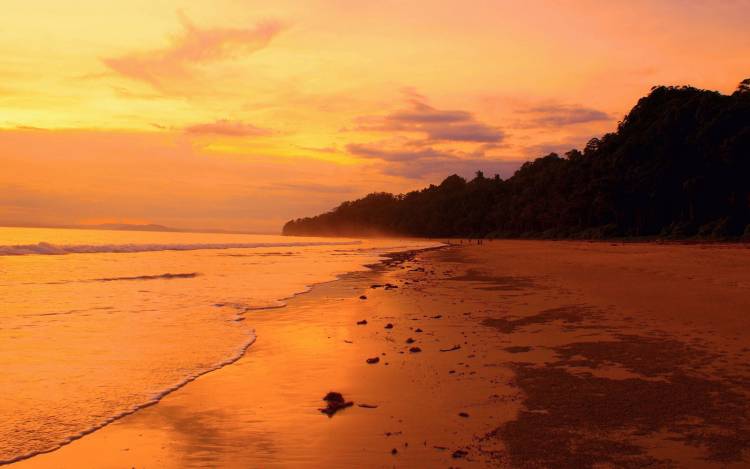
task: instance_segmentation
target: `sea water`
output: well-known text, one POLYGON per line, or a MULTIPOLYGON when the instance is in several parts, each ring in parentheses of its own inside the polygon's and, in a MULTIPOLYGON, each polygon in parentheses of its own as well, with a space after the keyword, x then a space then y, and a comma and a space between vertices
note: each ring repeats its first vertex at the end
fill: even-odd
POLYGON ((283 307, 285 299, 308 290, 314 284, 332 280, 347 272, 363 270, 387 252, 423 248, 436 244, 427 241, 382 239, 368 240, 227 234, 19 228, 0 228, 0 464, 54 449, 127 414, 158 401, 161 397, 203 374, 237 361, 255 341, 252 314, 259 309, 283 307))

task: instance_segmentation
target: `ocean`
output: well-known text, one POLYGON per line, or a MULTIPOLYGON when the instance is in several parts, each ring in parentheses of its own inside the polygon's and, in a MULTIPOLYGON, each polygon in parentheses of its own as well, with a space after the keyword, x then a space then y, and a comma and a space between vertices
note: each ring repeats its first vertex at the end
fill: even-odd
POLYGON ((311 238, 258 235, 25 228, 0 228, 0 465, 54 449, 148 405, 203 374, 237 361, 254 343, 253 311, 283 307, 286 299, 349 272, 364 270, 388 252, 425 248, 438 245, 429 241, 390 239, 363 240, 332 238, 311 238))

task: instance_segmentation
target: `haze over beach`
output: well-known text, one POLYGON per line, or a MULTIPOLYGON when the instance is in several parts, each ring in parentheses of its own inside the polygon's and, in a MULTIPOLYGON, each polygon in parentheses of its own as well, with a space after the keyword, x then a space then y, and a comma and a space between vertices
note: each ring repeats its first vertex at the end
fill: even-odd
POLYGON ((561 1, 278 1, 232 0, 96 1, 5 0, 0 40, 0 465, 22 468, 268 467, 739 468, 750 466, 750 150, 750 1, 700 2, 665 0, 627 2, 561 1))

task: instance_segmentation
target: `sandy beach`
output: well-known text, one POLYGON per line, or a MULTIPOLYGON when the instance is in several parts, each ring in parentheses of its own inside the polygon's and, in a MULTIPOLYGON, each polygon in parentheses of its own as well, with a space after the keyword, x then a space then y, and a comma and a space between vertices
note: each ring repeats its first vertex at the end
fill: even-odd
POLYGON ((154 404, 54 451, 12 465, 20 468, 347 467, 748 467, 750 443, 750 348, 748 344, 750 300, 750 249, 743 245, 699 245, 525 241, 496 241, 396 255, 369 271, 350 274, 292 299, 285 308, 260 310, 247 317, 258 337, 240 361, 201 377, 154 404), (320 412, 325 394, 336 390, 354 405, 329 416, 320 412))

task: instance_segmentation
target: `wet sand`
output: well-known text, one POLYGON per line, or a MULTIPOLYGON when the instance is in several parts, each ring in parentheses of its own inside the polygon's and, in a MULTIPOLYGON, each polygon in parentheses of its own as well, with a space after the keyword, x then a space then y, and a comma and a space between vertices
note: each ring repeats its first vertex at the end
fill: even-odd
POLYGON ((17 463, 14 467, 106 467, 526 467, 746 467, 750 462, 750 319, 750 250, 741 245, 676 245, 519 241, 495 241, 402 255, 370 272, 352 274, 293 299, 285 309, 258 311, 246 318, 255 326, 258 339, 239 362, 202 377, 150 406, 56 451, 17 463), (336 391, 355 403, 330 417, 320 412, 326 393, 336 391))

